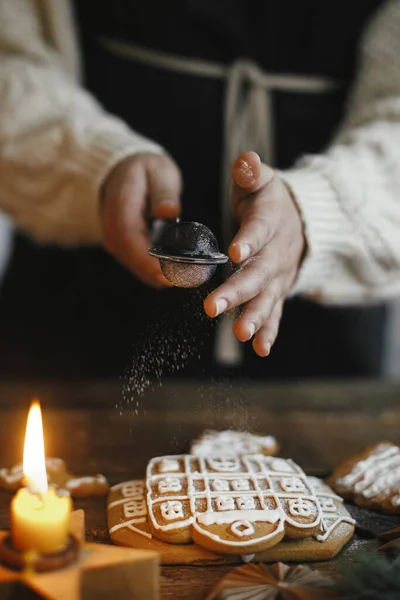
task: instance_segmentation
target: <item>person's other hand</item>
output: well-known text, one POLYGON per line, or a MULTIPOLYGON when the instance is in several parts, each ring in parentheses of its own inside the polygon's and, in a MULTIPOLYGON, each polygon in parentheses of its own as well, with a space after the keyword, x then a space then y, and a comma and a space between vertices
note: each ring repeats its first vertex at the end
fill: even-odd
POLYGON ((117 164, 108 176, 102 188, 101 199, 101 220, 105 247, 114 257, 143 282, 153 287, 171 286, 162 273, 157 259, 148 255, 148 250, 151 246, 148 229, 148 218, 174 220, 180 213, 181 174, 177 166, 169 156, 144 153, 130 156, 117 164))
POLYGON ((254 336, 253 347, 258 356, 267 356, 276 338, 284 302, 296 278, 305 247, 305 241, 302 221, 296 205, 287 187, 271 168, 261 162, 259 156, 253 152, 246 152, 237 158, 232 169, 233 186, 232 191, 232 203, 235 216, 240 224, 240 228, 229 248, 229 257, 236 263, 240 264, 239 270, 205 299, 204 308, 209 317, 215 317, 235 307, 245 305, 233 328, 235 334, 240 341, 247 341, 254 336))

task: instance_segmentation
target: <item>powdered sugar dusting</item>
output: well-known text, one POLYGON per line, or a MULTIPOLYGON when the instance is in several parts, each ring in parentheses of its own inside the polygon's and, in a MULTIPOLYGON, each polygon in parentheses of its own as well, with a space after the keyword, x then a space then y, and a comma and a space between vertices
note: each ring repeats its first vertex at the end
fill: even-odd
POLYGON ((134 415, 138 415, 143 406, 143 400, 148 390, 153 391, 158 387, 162 386, 165 377, 176 374, 185 369, 191 362, 200 360, 202 356, 202 348, 204 341, 200 339, 193 341, 192 324, 185 315, 191 314, 208 329, 208 335, 215 323, 205 315, 203 308, 203 298, 207 291, 194 290, 188 294, 188 301, 182 308, 182 317, 178 317, 174 314, 162 313, 162 317, 149 327, 133 358, 132 364, 126 374, 124 383, 122 401, 116 406, 121 412, 127 407, 131 408, 134 415))

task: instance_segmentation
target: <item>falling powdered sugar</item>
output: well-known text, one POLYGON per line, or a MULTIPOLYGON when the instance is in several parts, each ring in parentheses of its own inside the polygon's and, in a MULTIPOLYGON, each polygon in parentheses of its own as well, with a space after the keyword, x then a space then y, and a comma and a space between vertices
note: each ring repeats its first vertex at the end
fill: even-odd
POLYGON ((132 363, 126 374, 123 389, 122 401, 116 406, 122 412, 125 407, 132 408, 133 414, 138 415, 141 409, 144 396, 147 391, 153 391, 162 385, 165 377, 176 375, 190 364, 201 359, 201 353, 204 337, 193 338, 193 319, 206 330, 205 336, 209 335, 214 323, 205 314, 203 308, 203 300, 205 289, 201 290, 194 290, 188 294, 188 301, 181 306, 182 310, 179 316, 174 312, 162 311, 160 305, 155 308, 156 314, 151 326, 147 327, 146 334, 135 352, 132 363))

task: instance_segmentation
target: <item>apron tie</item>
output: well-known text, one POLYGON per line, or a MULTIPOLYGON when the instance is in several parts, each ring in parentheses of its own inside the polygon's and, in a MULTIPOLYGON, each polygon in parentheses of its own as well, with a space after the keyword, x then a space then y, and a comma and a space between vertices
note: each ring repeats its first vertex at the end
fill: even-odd
POLYGON ((224 144, 222 174, 222 224, 223 238, 225 249, 230 245, 234 232, 234 225, 232 215, 230 198, 231 184, 231 168, 238 155, 245 151, 252 150, 258 153, 263 161, 273 165, 273 124, 270 89, 265 85, 265 79, 261 70, 255 63, 247 60, 238 60, 228 68, 225 105, 224 144))

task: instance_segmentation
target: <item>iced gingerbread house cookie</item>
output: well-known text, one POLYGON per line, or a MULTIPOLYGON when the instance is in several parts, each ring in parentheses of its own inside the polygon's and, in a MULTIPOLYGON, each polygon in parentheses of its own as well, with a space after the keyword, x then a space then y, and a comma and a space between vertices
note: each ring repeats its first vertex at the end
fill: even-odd
POLYGON ((292 461, 257 454, 238 457, 211 458, 189 455, 171 456, 152 459, 147 468, 146 482, 128 482, 112 488, 109 498, 108 517, 110 535, 114 543, 136 547, 158 549, 164 564, 177 563, 237 562, 241 556, 246 560, 316 560, 332 557, 354 533, 354 523, 340 499, 324 484, 313 478, 307 478, 301 468, 292 461))

